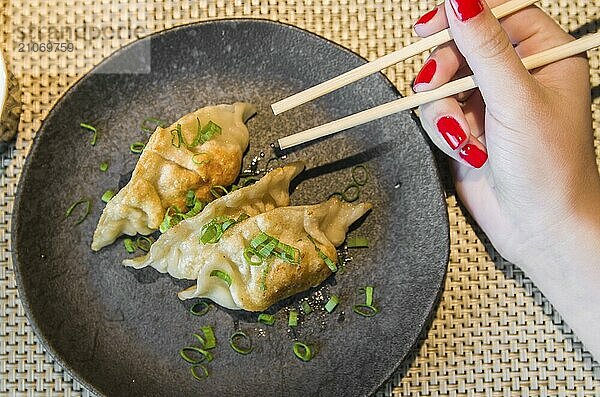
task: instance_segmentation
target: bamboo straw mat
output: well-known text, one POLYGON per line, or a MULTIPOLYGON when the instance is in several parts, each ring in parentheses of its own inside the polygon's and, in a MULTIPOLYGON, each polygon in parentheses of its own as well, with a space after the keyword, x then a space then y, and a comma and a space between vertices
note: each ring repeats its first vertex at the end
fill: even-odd
MULTIPOLYGON (((34 136, 47 113, 69 86, 106 56, 135 39, 135 33, 143 36, 181 24, 215 18, 256 17, 286 22, 314 32, 351 49, 370 60, 415 41, 411 28, 415 19, 435 5, 435 0, 257 0, 212 1, 204 0, 174 2, 167 0, 0 0, 0 46, 21 87, 23 104, 17 140, 1 158, 0 190, 0 393, 6 395, 90 395, 87 391, 60 368, 44 350, 29 326, 18 297, 10 254, 11 213, 19 176, 34 136), (26 27, 26 35, 35 35, 35 27, 44 26, 140 26, 140 30, 124 29, 113 39, 89 40, 68 55, 19 53, 16 47, 18 27, 26 27)), ((536 287, 517 267, 502 260, 485 241, 480 240, 450 190, 447 200, 450 221, 451 253, 445 291, 428 334, 412 358, 379 394, 399 396, 515 396, 600 396, 600 368, 536 287)), ((600 0, 542 0, 540 4, 567 30, 577 36, 599 29, 600 0)), ((410 85, 425 59, 426 53, 384 71, 404 95, 410 92, 410 85)), ((600 51, 594 50, 590 55, 596 153, 600 159, 600 51)))

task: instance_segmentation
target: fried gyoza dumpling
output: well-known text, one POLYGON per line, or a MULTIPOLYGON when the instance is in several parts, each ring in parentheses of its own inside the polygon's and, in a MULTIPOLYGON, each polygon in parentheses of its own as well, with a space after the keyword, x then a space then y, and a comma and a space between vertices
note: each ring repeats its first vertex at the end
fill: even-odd
POLYGON ((280 300, 318 285, 331 274, 337 263, 336 247, 344 241, 349 226, 366 213, 371 207, 369 203, 354 204, 342 202, 335 197, 321 204, 305 206, 281 207, 249 218, 228 228, 216 243, 203 244, 196 238, 178 242, 179 255, 175 260, 186 263, 191 262, 198 264, 197 285, 179 293, 180 300, 198 297, 209 298, 220 305, 232 309, 242 309, 250 311, 263 311, 280 300))
POLYGON ((248 145, 249 135, 245 123, 255 112, 255 107, 246 103, 236 103, 232 105, 221 105, 205 107, 186 115, 167 128, 157 127, 145 148, 133 172, 130 182, 109 201, 102 214, 93 237, 92 250, 98 250, 114 242, 116 238, 122 234, 134 235, 138 233, 146 235, 159 228, 168 207, 185 208, 186 193, 191 190, 195 191, 197 199, 207 201, 211 199, 210 189, 216 185, 227 186, 234 182, 240 172, 242 157, 248 145))
POLYGON ((145 256, 123 261, 123 265, 139 268, 151 266, 163 273, 168 272, 171 276, 181 279, 196 280, 201 265, 193 256, 187 255, 188 252, 196 252, 196 246, 202 245, 199 241, 202 227, 214 219, 220 218, 239 219, 241 215, 252 216, 280 207, 289 205, 289 189, 290 181, 304 169, 304 163, 296 162, 274 170, 270 172, 254 184, 234 191, 209 203, 200 214, 182 221, 162 235, 152 246, 149 253, 145 256))

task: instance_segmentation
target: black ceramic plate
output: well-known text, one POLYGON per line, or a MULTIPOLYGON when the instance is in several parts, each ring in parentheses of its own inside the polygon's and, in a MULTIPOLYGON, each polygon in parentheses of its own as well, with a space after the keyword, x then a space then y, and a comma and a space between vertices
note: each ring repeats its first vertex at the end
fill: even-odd
POLYGON ((374 209, 349 235, 369 237, 371 248, 353 250, 345 272, 330 278, 318 289, 287 300, 270 310, 278 319, 272 327, 257 324, 256 315, 213 308, 206 317, 194 317, 188 313, 189 302, 180 302, 175 295, 185 284, 149 269, 134 271, 119 264, 127 256, 121 240, 97 253, 90 251, 91 237, 103 207, 101 193, 127 179, 138 158, 128 150, 130 143, 148 138, 140 129, 141 120, 152 115, 170 121, 205 105, 243 100, 257 104, 258 114, 248 122, 251 138, 245 164, 264 151, 266 159, 273 154, 269 144, 279 137, 397 98, 398 92, 380 73, 278 117, 273 116, 268 104, 364 63, 363 59, 325 39, 290 26, 258 20, 226 20, 189 25, 157 34, 120 50, 98 67, 102 71, 113 70, 142 53, 143 45, 151 44, 151 73, 142 74, 114 74, 90 73, 73 86, 51 111, 38 134, 25 167, 15 205, 13 249, 20 295, 34 330, 53 357, 85 386, 100 394, 136 396, 231 395, 290 395, 303 396, 364 395, 376 391, 403 361, 426 328, 441 291, 448 257, 449 233, 446 208, 432 153, 413 115, 407 112, 382 119, 289 152, 286 161, 301 159, 307 163, 307 170, 299 179, 292 196, 293 204, 317 203, 351 183, 351 168, 365 163, 371 175, 359 198, 373 203, 374 209), (178 349, 194 342, 190 334, 203 325, 213 325, 219 342, 209 367, 210 378, 200 383, 190 377, 189 366, 178 356, 178 349), (373 318, 362 318, 351 311, 358 287, 375 285, 375 301, 382 311, 373 318), (92 214, 79 226, 64 216, 67 206, 82 197, 93 198, 92 214), (228 336, 240 327, 253 337, 255 351, 245 357, 229 348, 228 336), (309 299, 315 308, 293 332, 287 328, 287 309, 299 306, 301 299, 309 299), (294 357, 291 346, 294 339, 314 344, 319 353, 307 364, 294 357), (335 312, 327 315, 321 307, 330 294, 337 294, 342 300, 335 312), (100 132, 96 147, 89 144, 91 135, 78 127, 83 120, 96 126, 100 132), (109 172, 99 172, 99 163, 109 161, 109 172))

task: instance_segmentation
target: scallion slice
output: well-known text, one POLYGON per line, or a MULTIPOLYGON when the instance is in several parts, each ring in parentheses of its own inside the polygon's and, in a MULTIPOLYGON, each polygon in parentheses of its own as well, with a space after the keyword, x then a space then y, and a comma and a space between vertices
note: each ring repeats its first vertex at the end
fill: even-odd
POLYGON ((186 207, 190 208, 194 206, 196 199, 195 193, 193 190, 189 190, 186 194, 186 198, 185 203, 186 207))
POLYGON ((106 203, 107 203, 115 196, 115 192, 111 190, 108 190, 104 192, 101 198, 102 201, 106 203))
POLYGON ((70 205, 65 214, 66 218, 70 217, 74 210, 74 209, 80 205, 85 204, 85 209, 84 213, 75 223, 75 224, 79 224, 81 223, 86 219, 90 212, 91 208, 91 200, 87 199, 82 199, 70 205))
POLYGON ((202 128, 201 133, 201 142, 204 143, 208 141, 214 137, 216 135, 220 134, 222 130, 220 126, 211 121, 210 121, 202 128))
POLYGON ((201 328, 201 329, 204 335, 204 349, 212 349, 216 347, 216 338, 213 329, 209 326, 205 326, 201 328))
POLYGON ((270 239, 270 236, 263 232, 260 233, 260 234, 255 237, 251 240, 250 245, 252 248, 256 249, 270 239))
POLYGON ((267 325, 273 325, 275 321, 275 316, 268 314, 264 313, 260 313, 258 317, 258 322, 260 322, 267 325))
POLYGON ((263 260, 255 249, 249 246, 245 249, 243 254, 246 261, 249 265, 254 266, 258 266, 262 264, 263 260))
POLYGON ((224 187, 220 185, 216 185, 212 187, 211 186, 210 192, 215 198, 219 198, 224 196, 228 194, 228 190, 224 187))
POLYGON ((109 163, 107 162, 102 162, 99 166, 100 171, 105 172, 107 171, 109 167, 109 163))
POLYGON ((136 247, 145 252, 149 252, 151 247, 153 243, 152 239, 146 236, 138 236, 136 240, 136 247))
POLYGON ((325 310, 329 313, 333 312, 334 309, 338 306, 339 302, 339 297, 333 294, 325 305, 325 310))
POLYGON ((347 239, 347 247, 350 248, 368 248, 369 246, 369 241, 367 238, 359 237, 352 237, 347 239))
POLYGON ((362 316, 367 317, 371 317, 375 315, 379 312, 379 309, 373 306, 364 304, 357 304, 352 307, 352 310, 356 313, 362 316))
POLYGON ((172 138, 171 142, 172 146, 177 147, 175 148, 180 148, 183 139, 181 131, 181 124, 177 124, 175 129, 174 129, 170 131, 172 138))
POLYGON ((305 314, 307 315, 311 313, 313 310, 309 303, 307 301, 303 301, 301 305, 302 305, 302 309, 304 313, 305 314))
POLYGON ((360 193, 360 189, 359 185, 353 183, 346 187, 342 193, 342 199, 347 202, 352 202, 356 201, 359 197, 360 193))
POLYGON ((200 364, 196 365, 193 365, 190 369, 192 375, 196 380, 200 381, 204 381, 209 375, 208 369, 204 365, 200 364), (198 372, 199 368, 202 371, 200 375, 198 372))
POLYGON ((365 293, 365 303, 367 306, 371 306, 373 303, 373 297, 374 287, 370 286, 365 286, 364 289, 362 289, 365 293))
POLYGON ((180 356, 187 362, 191 364, 199 364, 203 362, 208 362, 212 361, 213 357, 212 353, 208 351, 195 346, 186 346, 179 350, 180 356), (197 357, 190 356, 192 355, 197 356, 197 357))
POLYGON ((288 326, 291 327, 296 327, 298 322, 298 312, 295 310, 290 310, 288 320, 288 326))
POLYGON ((159 227, 159 229, 161 233, 165 233, 167 230, 173 226, 174 216, 179 213, 179 209, 176 207, 172 206, 167 208, 163 221, 159 227))
POLYGON ((230 345, 233 350, 240 354, 246 355, 252 352, 253 348, 252 341, 249 336, 242 331, 238 331, 231 335, 230 340, 230 345))
POLYGON ((210 306, 206 301, 202 300, 202 301, 198 302, 191 306, 189 310, 191 314, 195 315, 196 316, 202 316, 208 313, 210 306))
POLYGON ((128 253, 134 253, 136 249, 136 247, 132 239, 128 238, 126 238, 123 240, 124 246, 125 248, 128 253))
POLYGON ((301 342, 294 342, 293 347, 293 351, 296 356, 297 357, 302 360, 302 361, 307 362, 311 360, 313 356, 313 353, 311 349, 308 345, 301 342))
POLYGON ((85 123, 80 123, 80 127, 81 127, 90 131, 93 133, 90 143, 93 146, 95 146, 97 139, 98 134, 97 129, 93 126, 89 124, 85 123))
POLYGON ((157 118, 151 117, 147 117, 149 118, 144 119, 141 125, 141 129, 143 132, 150 133, 154 132, 159 125, 161 128, 165 128, 167 126, 167 122, 161 120, 157 118), (154 125, 154 129, 147 125, 150 124, 154 125))
POLYGON ((368 172, 367 168, 363 165, 358 165, 352 168, 352 178, 355 183, 360 186, 364 186, 368 180, 368 172))
POLYGON ((216 243, 220 238, 222 234, 221 224, 212 222, 202 227, 201 232, 200 240, 202 244, 216 243))
POLYGON ((142 142, 138 142, 140 141, 136 142, 135 142, 130 145, 130 151, 135 154, 139 154, 142 153, 145 148, 145 144, 142 142))
POLYGON ((338 269, 336 263, 332 260, 319 249, 318 252, 319 255, 321 259, 322 259, 332 272, 337 272, 338 269))
POLYGON ((228 284, 228 286, 231 286, 231 282, 232 282, 231 278, 229 274, 223 271, 216 269, 212 271, 211 270, 210 276, 212 277, 216 277, 222 280, 228 284))

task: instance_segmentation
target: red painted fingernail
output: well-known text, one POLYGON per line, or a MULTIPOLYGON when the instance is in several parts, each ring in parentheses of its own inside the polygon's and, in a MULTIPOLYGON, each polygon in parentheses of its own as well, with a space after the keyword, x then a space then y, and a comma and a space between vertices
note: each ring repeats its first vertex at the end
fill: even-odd
POLYGON ((482 12, 484 8, 480 0, 451 0, 451 4, 454 12, 458 19, 463 22, 468 20, 476 16, 482 12))
POLYGON ((460 151, 459 155, 463 159, 468 163, 474 167, 479 168, 484 165, 488 157, 487 153, 483 151, 476 146, 472 144, 466 144, 460 151))
POLYGON ((425 64, 417 76, 414 82, 414 85, 422 83, 430 83, 435 73, 437 68, 437 62, 433 59, 429 59, 425 64))
POLYGON ((438 8, 436 8, 432 10, 423 15, 416 21, 415 25, 424 24, 428 22, 433 19, 433 17, 437 14, 438 10, 438 8))
POLYGON ((467 135, 464 131, 461 126, 456 119, 450 116, 444 116, 439 119, 436 124, 438 130, 451 148, 454 150, 458 148, 462 142, 463 142, 467 139, 467 135))

